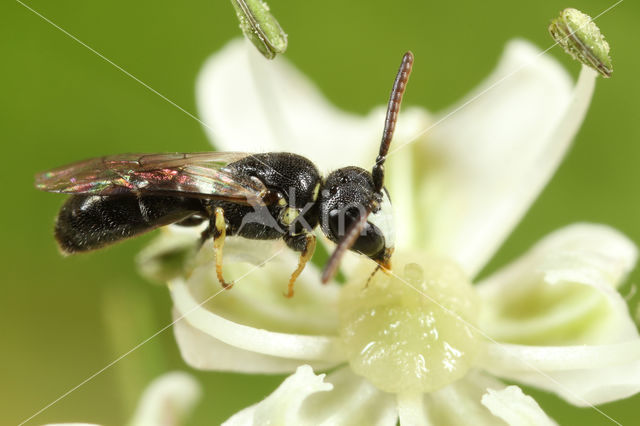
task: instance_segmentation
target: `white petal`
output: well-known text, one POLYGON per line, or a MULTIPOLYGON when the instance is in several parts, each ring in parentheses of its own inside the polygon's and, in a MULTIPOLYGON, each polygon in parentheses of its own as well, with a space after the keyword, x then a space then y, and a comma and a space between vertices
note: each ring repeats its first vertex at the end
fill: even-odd
POLYGON ((482 404, 486 406, 495 416, 499 417, 512 426, 532 426, 555 425, 556 423, 546 415, 534 399, 529 396, 524 394, 520 388, 516 386, 509 386, 501 390, 497 390, 489 389, 487 393, 482 397, 482 404))
MULTIPOLYGON (((226 239, 224 250, 223 272, 226 279, 238 282, 231 290, 212 299, 205 306, 228 319, 276 331, 310 334, 335 334, 337 327, 337 299, 340 287, 334 283, 323 285, 320 281, 320 272, 314 264, 308 263, 296 281, 294 297, 289 299, 284 296, 291 273, 297 267, 299 255, 286 247, 282 241, 262 241, 250 240, 238 237, 226 239)), ((216 276, 213 261, 215 257, 211 244, 207 244, 199 253, 201 261, 188 281, 190 291, 203 300, 221 288, 216 276)))
POLYGON ((199 385, 190 375, 180 372, 170 372, 155 380, 149 385, 142 396, 136 412, 131 421, 131 425, 142 426, 167 426, 181 424, 184 419, 190 412, 200 396, 201 392, 199 385))
POLYGON ((383 123, 371 125, 370 120, 345 113, 332 106, 309 80, 281 56, 272 61, 266 60, 246 42, 236 40, 231 42, 222 50, 209 58, 202 69, 197 82, 197 103, 201 119, 206 123, 206 130, 214 144, 219 150, 257 152, 274 151, 288 151, 304 155, 325 170, 347 165, 361 165, 370 167, 374 161, 383 123))
POLYGON ((413 163, 414 191, 389 190, 400 215, 413 208, 415 215, 424 228, 413 228, 406 232, 400 231, 400 244, 421 245, 448 254, 457 260, 471 276, 475 275, 492 255, 520 219, 554 172, 563 157, 585 114, 593 88, 595 77, 589 73, 583 74, 572 94, 570 78, 557 62, 527 42, 514 40, 508 44, 497 69, 462 102, 437 116, 420 141, 404 146, 405 141, 396 140, 387 173, 392 181, 395 174, 401 174, 393 164, 395 157, 409 156, 413 163))
POLYGON ((640 339, 627 342, 607 345, 550 347, 539 347, 522 345, 496 344, 489 345, 487 353, 482 359, 478 360, 479 364, 495 375, 551 391, 573 404, 579 406, 587 406, 604 403, 628 397, 640 391, 640 339))
POLYGON ((310 366, 304 365, 298 368, 295 374, 289 377, 270 395, 264 400, 239 412, 222 424, 226 426, 259 425, 281 424, 286 425, 302 425, 299 413, 302 405, 306 398, 314 393, 330 391, 334 386, 324 382, 324 374, 316 376, 310 366))
POLYGON ((522 257, 476 287, 486 307, 479 326, 496 340, 519 344, 491 344, 484 359, 479 361, 485 368, 497 375, 552 391, 574 404, 582 406, 602 403, 627 397, 640 391, 640 338, 623 299, 616 290, 636 262, 637 251, 634 245, 620 233, 608 227, 599 225, 577 224, 559 230, 548 236, 522 257))
POLYGON ((533 346, 502 343, 492 343, 487 345, 486 353, 477 361, 482 365, 495 372, 503 370, 518 372, 523 372, 539 370, 543 373, 591 368, 596 367, 602 368, 619 364, 628 364, 640 359, 640 339, 607 345, 552 346, 533 346))
POLYGON ((482 396, 488 388, 500 388, 504 386, 498 381, 478 371, 472 371, 462 379, 438 391, 425 395, 424 402, 426 406, 425 410, 428 414, 432 424, 437 425, 455 425, 468 423, 471 418, 476 426, 504 424, 494 416, 481 404, 482 396))
MULTIPOLYGON (((182 358, 190 366, 197 369, 219 371, 247 373, 254 374, 259 373, 264 374, 287 373, 294 371, 300 364, 300 360, 272 356, 245 350, 226 344, 215 338, 193 327, 186 321, 179 321, 174 324, 174 332, 182 358)), ((325 370, 335 365, 335 363, 314 362, 309 364, 316 370, 325 370)), ((174 310, 174 319, 179 316, 174 310)))
POLYGON ((182 280, 175 280, 172 284, 172 297, 176 308, 188 323, 195 328, 228 344, 242 349, 264 354, 302 360, 320 360, 328 362, 337 361, 344 359, 338 338, 332 336, 314 335, 275 332, 260 328, 256 328, 231 321, 200 306, 200 302, 194 299, 187 286, 182 280))
MULTIPOLYGON (((286 248, 261 267, 241 260, 268 258, 269 250, 263 249, 269 242, 250 241, 239 238, 230 238, 225 246, 224 276, 227 280, 238 280, 230 291, 222 291, 215 275, 215 267, 209 260, 196 267, 188 280, 176 279, 170 283, 171 294, 177 311, 191 326, 212 337, 237 348, 277 357, 331 363, 342 361, 344 357, 336 331, 337 316, 335 312, 338 287, 319 283, 319 272, 310 263, 298 279, 295 296, 290 300, 283 296, 290 274, 297 264, 297 256, 286 248)), ((202 258, 213 259, 213 253, 207 253, 211 246, 206 244, 201 253, 202 258)), ((217 368, 214 364, 207 368, 217 368)))
POLYGON ((421 393, 417 394, 397 394, 398 416, 400 420, 400 425, 423 426, 428 426, 436 424, 430 421, 430 419, 426 411, 427 407, 424 400, 425 398, 424 394, 421 393))
POLYGON ((505 397, 502 390, 505 386, 502 383, 478 371, 471 371, 466 377, 438 391, 422 395, 398 395, 398 400, 400 419, 400 424, 419 425, 456 425, 472 423, 479 426, 486 425, 504 425, 504 421, 507 415, 515 416, 514 412, 521 409, 524 414, 530 415, 537 414, 541 420, 548 421, 539 424, 553 424, 532 399, 528 397, 509 399, 510 390, 505 397), (484 404, 488 389, 500 389, 495 397, 489 397, 489 404, 484 404), (496 402, 495 398, 500 398, 500 402, 496 402))
POLYGON ((327 375, 326 382, 333 384, 333 391, 325 393, 320 393, 310 396, 303 406, 305 418, 313 425, 377 425, 382 426, 386 425, 393 426, 397 424, 398 415, 396 405, 392 395, 382 392, 365 379, 354 374, 348 366, 327 375))
POLYGON ((633 267, 637 258, 637 249, 626 237, 615 230, 606 226, 589 224, 576 224, 556 231, 541 241, 522 257, 477 286, 478 293, 484 301, 480 325, 494 340, 513 343, 543 345, 600 344, 621 342, 638 338, 637 330, 630 316, 625 302, 616 289, 633 267))
POLYGON ((290 425, 352 425, 356 424, 379 425, 395 425, 397 420, 396 408, 392 397, 378 390, 365 380, 355 375, 347 368, 341 369, 324 379, 324 375, 315 376, 310 366, 300 366, 296 373, 285 380, 278 389, 261 402, 245 409, 230 418, 224 424, 228 426, 277 424, 290 425))

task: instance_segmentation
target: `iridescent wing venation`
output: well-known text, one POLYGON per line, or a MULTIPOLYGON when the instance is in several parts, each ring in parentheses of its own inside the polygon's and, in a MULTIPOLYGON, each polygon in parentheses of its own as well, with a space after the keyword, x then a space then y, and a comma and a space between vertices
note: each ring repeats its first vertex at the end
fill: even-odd
POLYGON ((47 171, 36 176, 36 187, 44 191, 75 194, 116 195, 137 192, 171 194, 204 198, 224 199, 252 203, 263 199, 268 189, 258 180, 235 175, 228 170, 226 166, 251 154, 231 152, 203 152, 197 153, 144 154, 122 154, 91 159, 47 171))

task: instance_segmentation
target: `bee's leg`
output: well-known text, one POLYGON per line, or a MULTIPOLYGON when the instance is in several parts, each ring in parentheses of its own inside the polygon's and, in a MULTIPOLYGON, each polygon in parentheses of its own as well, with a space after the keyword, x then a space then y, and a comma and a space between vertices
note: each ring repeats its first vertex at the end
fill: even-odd
POLYGON ((287 245, 292 249, 301 253, 300 256, 298 266, 289 279, 287 292, 285 294, 286 297, 291 298, 294 294, 294 285, 296 280, 305 268, 307 262, 312 258, 316 245, 316 236, 312 233, 306 233, 293 236, 285 235, 284 239, 287 245))
POLYGON ((223 288, 229 289, 233 286, 233 282, 228 283, 224 280, 222 272, 223 258, 223 248, 226 235, 226 223, 224 217, 224 210, 220 207, 215 207, 214 214, 211 223, 208 229, 213 236, 214 254, 215 252, 216 271, 217 277, 223 288))

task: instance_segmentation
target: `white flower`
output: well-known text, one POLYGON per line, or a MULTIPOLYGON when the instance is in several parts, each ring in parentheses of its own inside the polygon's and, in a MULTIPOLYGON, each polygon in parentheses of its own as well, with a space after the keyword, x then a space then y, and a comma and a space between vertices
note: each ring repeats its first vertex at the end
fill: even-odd
MULTIPOLYGON (((419 108, 403 108, 386 169, 386 185, 394 203, 398 238, 393 278, 380 273, 364 288, 374 264, 351 253, 342 263, 347 285, 321 285, 319 268, 309 264, 297 282, 294 299, 281 297, 285 284, 298 259, 278 242, 260 242, 230 238, 225 248, 225 276, 242 278, 231 291, 220 292, 214 271, 211 244, 204 245, 190 275, 171 279, 170 288, 178 321, 174 329, 183 358, 194 368, 251 373, 295 372, 269 397, 231 417, 227 424, 397 424, 430 424, 483 423, 542 424, 553 423, 530 397, 515 386, 504 386, 495 376, 544 388, 577 405, 598 404, 630 396, 640 390, 640 340, 617 288, 636 261, 636 247, 619 232, 602 225, 580 224, 563 228, 546 237, 522 257, 473 287, 469 283, 495 252, 553 174, 583 120, 595 84, 595 72, 584 68, 574 88, 562 67, 525 41, 510 42, 495 72, 460 104, 435 116, 419 108), (325 377, 312 372, 337 367, 325 377), (255 266, 272 257, 278 255, 256 270, 255 266)), ((364 118, 342 112, 328 103, 311 83, 282 58, 269 63, 241 42, 233 42, 206 62, 198 82, 199 109, 217 149, 235 151, 293 151, 312 159, 324 172, 347 164, 371 168, 382 129, 384 108, 378 108, 364 118)), ((147 266, 159 255, 193 243, 188 230, 171 228, 142 255, 147 266)), ((416 68, 429 65, 416 58, 416 68)), ((383 101, 387 88, 377 88, 383 101)))

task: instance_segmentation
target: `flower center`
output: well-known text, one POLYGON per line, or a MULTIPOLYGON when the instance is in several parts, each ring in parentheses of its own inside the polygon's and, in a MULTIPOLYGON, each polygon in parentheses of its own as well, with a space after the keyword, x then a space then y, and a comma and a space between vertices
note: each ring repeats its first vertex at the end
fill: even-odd
POLYGON ((474 330, 478 306, 474 290, 463 272, 453 261, 433 256, 404 256, 394 256, 396 266, 391 276, 378 271, 365 287, 372 266, 368 263, 359 270, 342 291, 340 302, 340 334, 344 342, 349 361, 354 372, 365 377, 382 390, 395 393, 404 392, 429 392, 445 386, 464 376, 481 348, 481 340, 474 330), (407 257, 417 257, 418 262, 406 261, 407 257))

